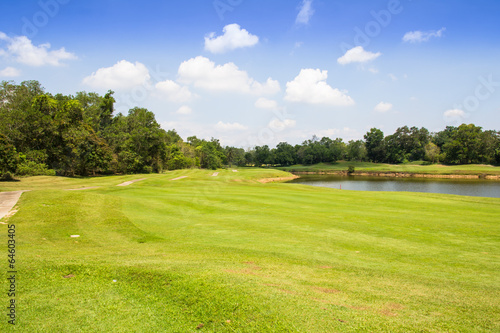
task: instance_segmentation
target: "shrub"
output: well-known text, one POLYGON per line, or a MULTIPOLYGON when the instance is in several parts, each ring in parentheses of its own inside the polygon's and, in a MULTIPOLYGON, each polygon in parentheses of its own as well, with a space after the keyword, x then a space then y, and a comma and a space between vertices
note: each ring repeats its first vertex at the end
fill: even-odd
POLYGON ((355 167, 353 165, 349 165, 348 168, 347 172, 349 173, 347 174, 351 174, 355 172, 355 167))
POLYGON ((20 176, 37 176, 42 175, 53 176, 57 173, 53 170, 48 168, 47 165, 43 163, 37 163, 33 161, 26 160, 22 162, 17 166, 16 174, 20 176))

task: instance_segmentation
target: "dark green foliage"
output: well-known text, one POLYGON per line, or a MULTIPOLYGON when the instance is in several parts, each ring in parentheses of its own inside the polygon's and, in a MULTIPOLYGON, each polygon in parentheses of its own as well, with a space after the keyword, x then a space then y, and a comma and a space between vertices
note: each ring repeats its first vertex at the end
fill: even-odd
POLYGON ((11 175, 10 174, 15 172, 19 161, 19 157, 15 147, 11 144, 6 136, 0 133, 0 178, 10 179, 11 175))
POLYGON ((368 131, 364 136, 368 159, 373 162, 383 162, 386 158, 386 154, 384 142, 384 133, 379 129, 373 128, 368 131))
POLYGON ((35 175, 59 174, 64 175, 91 175, 111 173, 146 173, 197 167, 214 169, 235 165, 240 167, 248 165, 265 166, 287 166, 298 164, 334 163, 339 160, 399 163, 422 160, 432 163, 443 161, 450 164, 487 163, 500 165, 500 134, 496 131, 485 131, 473 124, 456 127, 447 126, 443 131, 430 135, 427 129, 407 126, 398 128, 395 133, 386 137, 380 129, 373 128, 363 136, 365 140, 349 141, 346 145, 341 138, 318 137, 314 136, 300 145, 293 146, 286 142, 280 142, 274 149, 264 144, 248 151, 235 147, 223 147, 218 139, 204 140, 191 135, 185 142, 174 129, 166 131, 160 127, 153 112, 137 107, 130 110, 126 116, 120 113, 114 115, 114 92, 109 90, 103 97, 95 93, 79 92, 74 96, 46 93, 38 81, 25 81, 18 85, 3 81, 0 86, 0 133, 2 133, 0 159, 2 174, 35 175))

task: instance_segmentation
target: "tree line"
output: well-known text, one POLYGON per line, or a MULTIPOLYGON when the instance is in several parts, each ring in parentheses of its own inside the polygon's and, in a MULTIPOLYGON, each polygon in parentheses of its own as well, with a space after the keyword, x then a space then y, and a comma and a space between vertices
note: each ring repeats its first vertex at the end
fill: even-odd
POLYGON ((472 125, 449 126, 441 132, 429 133, 428 129, 405 126, 397 129, 394 134, 385 136, 380 129, 373 128, 364 135, 364 140, 352 140, 346 143, 341 138, 315 137, 295 146, 282 141, 274 149, 264 145, 248 150, 236 147, 222 146, 218 139, 205 140, 193 136, 184 141, 175 130, 164 130, 159 126, 152 111, 137 107, 130 109, 127 115, 120 113, 115 114, 113 91, 108 91, 103 97, 95 93, 79 92, 74 95, 52 94, 46 92, 38 81, 26 81, 19 84, 3 81, 0 88, 0 174, 4 176, 13 174, 22 175, 50 175, 57 174, 69 176, 121 173, 146 173, 188 168, 200 168, 215 169, 229 165, 246 166, 287 166, 297 164, 331 163, 339 160, 399 163, 421 160, 451 164, 485 163, 500 164, 500 133, 472 125))

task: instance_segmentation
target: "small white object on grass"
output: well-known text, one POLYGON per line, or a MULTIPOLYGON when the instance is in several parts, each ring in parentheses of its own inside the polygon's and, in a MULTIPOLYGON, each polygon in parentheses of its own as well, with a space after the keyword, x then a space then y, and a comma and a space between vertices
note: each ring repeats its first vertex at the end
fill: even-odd
POLYGON ((81 236, 79 235, 72 235, 69 237, 73 238, 77 238, 81 236))
POLYGON ((113 280, 113 282, 117 282, 117 280, 113 280))

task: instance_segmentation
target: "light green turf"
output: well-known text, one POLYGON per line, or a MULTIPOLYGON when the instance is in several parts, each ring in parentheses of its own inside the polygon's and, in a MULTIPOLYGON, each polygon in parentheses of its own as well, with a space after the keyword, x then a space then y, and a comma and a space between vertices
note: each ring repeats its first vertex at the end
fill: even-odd
MULTIPOLYGON (((17 232, 18 308, 17 330, 23 332, 378 332, 491 332, 500 330, 500 264, 500 199, 412 193, 343 191, 285 183, 260 184, 256 179, 289 175, 277 170, 244 169, 237 172, 220 169, 218 177, 211 177, 213 171, 185 170, 159 175, 141 175, 78 179, 47 177, 28 178, 16 183, 0 183, 0 190, 33 189, 21 196, 18 213, 5 222, 15 224, 17 232), (124 181, 148 177, 126 188, 114 186, 124 181), (65 191, 61 189, 101 185, 97 190, 65 191), (188 178, 171 181, 181 175, 188 178)), ((0 244, 7 244, 7 225, 0 226, 0 244)), ((2 316, 0 331, 7 331, 6 316, 2 316)), ((4 245, 3 269, 7 271, 7 249, 4 245)), ((0 300, 5 310, 7 299, 4 291, 0 300)), ((1 290, 8 290, 6 279, 2 279, 1 290)))
POLYGON ((280 169, 292 172, 297 171, 327 172, 330 171, 346 171, 350 165, 355 166, 355 171, 368 172, 401 172, 423 174, 437 174, 444 175, 455 174, 459 175, 463 174, 472 175, 484 174, 495 175, 500 175, 500 167, 497 167, 489 165, 459 165, 451 166, 438 164, 424 165, 423 162, 416 162, 396 165, 380 163, 358 162, 339 161, 335 163, 321 163, 309 166, 305 165, 295 165, 288 167, 281 167, 280 169))

